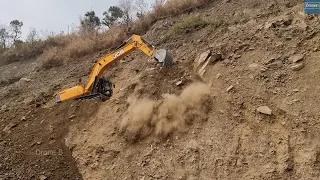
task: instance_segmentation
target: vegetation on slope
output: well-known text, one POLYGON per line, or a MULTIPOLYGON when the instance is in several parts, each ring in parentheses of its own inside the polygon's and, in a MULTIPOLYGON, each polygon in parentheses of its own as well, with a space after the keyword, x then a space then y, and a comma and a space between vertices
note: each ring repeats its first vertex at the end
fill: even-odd
MULTIPOLYGON (((187 12, 204 5, 211 0, 178 0, 172 1, 156 0, 151 11, 147 12, 143 10, 143 0, 135 0, 136 5, 131 4, 134 2, 127 0, 120 0, 119 7, 115 6, 110 7, 104 14, 104 18, 101 20, 95 15, 94 11, 87 12, 84 17, 85 18, 80 19, 80 25, 79 30, 70 34, 66 34, 62 33, 57 35, 53 35, 44 40, 37 38, 34 28, 31 30, 26 41, 27 42, 18 41, 14 41, 9 48, 4 46, 0 50, 0 64, 6 64, 17 61, 35 58, 42 64, 42 67, 46 69, 62 65, 66 61, 76 60, 81 57, 95 53, 103 50, 107 50, 115 47, 126 39, 129 35, 134 33, 142 35, 148 31, 157 20, 170 16, 175 16, 187 12), (133 9, 133 5, 139 7, 137 13, 137 18, 135 21, 128 13, 133 9), (106 25, 109 29, 101 31, 101 25, 106 25)), ((173 31, 177 31, 180 29, 185 29, 190 20, 193 27, 204 26, 212 23, 197 17, 192 17, 183 24, 178 24, 173 27, 173 31)), ((22 22, 18 26, 18 31, 21 30, 22 22)))

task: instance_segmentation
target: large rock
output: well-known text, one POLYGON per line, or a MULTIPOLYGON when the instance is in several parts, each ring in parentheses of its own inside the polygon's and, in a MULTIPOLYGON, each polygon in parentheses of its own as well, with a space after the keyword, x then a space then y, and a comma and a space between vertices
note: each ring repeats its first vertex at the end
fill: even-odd
POLYGON ((305 55, 300 54, 296 54, 294 55, 290 57, 289 56, 289 61, 293 61, 291 62, 296 63, 303 60, 304 56, 305 55))
POLYGON ((272 115, 272 110, 267 106, 261 106, 257 108, 257 111, 263 114, 270 115, 272 115))
POLYGON ((210 57, 211 53, 210 49, 209 51, 208 49, 207 51, 202 53, 199 57, 196 62, 196 67, 198 67, 203 63, 210 57))

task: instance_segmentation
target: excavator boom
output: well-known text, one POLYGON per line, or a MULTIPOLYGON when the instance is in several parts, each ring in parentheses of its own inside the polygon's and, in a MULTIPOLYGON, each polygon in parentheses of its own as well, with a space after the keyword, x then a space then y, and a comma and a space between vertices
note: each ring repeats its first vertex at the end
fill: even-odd
POLYGON ((63 102, 68 100, 77 99, 99 98, 100 99, 105 100, 111 97, 112 93, 112 83, 102 77, 105 70, 109 67, 115 62, 120 60, 128 55, 137 49, 139 49, 148 56, 153 57, 160 63, 164 66, 169 66, 172 62, 172 58, 170 54, 166 50, 162 49, 158 50, 139 35, 132 35, 129 39, 120 46, 113 52, 101 58, 94 66, 90 76, 88 82, 85 86, 81 85, 76 86, 65 90, 60 92, 57 96, 57 102, 63 102))

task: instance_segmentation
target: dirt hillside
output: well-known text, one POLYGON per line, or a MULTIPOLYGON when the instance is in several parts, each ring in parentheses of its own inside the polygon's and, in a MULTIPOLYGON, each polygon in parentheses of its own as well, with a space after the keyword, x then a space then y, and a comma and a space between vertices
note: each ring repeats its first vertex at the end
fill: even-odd
POLYGON ((0 66, 0 179, 137 179, 141 180, 162 179, 319 179, 320 173, 320 102, 319 89, 320 70, 319 16, 306 16, 303 11, 303 2, 292 0, 255 1, 243 0, 219 0, 197 9, 192 9, 181 15, 158 20, 144 36, 156 46, 170 50, 174 57, 174 65, 169 68, 160 68, 151 60, 141 53, 135 53, 125 60, 115 65, 106 72, 105 76, 110 77, 116 85, 113 98, 105 102, 93 100, 83 101, 72 101, 60 104, 55 104, 54 94, 62 89, 76 85, 79 78, 86 79, 96 57, 89 56, 83 57, 75 64, 71 62, 57 68, 45 70, 39 68, 39 63, 33 59, 0 66))

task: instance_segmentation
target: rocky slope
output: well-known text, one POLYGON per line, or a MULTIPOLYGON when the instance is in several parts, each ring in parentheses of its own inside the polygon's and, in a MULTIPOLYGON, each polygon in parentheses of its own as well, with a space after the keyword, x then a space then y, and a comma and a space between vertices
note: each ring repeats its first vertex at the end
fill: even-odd
POLYGON ((175 58, 174 66, 167 69, 160 68, 141 53, 134 53, 132 61, 126 61, 115 66, 106 73, 116 84, 115 95, 108 101, 104 103, 93 101, 70 102, 56 105, 53 98, 55 92, 76 83, 78 78, 87 76, 92 64, 93 57, 86 57, 76 66, 70 63, 60 68, 47 71, 37 70, 37 62, 32 60, 1 67, 1 130, 1 158, 0 171, 3 179, 17 178, 82 179, 129 179, 318 179, 320 164, 319 117, 320 117, 318 77, 319 61, 319 20, 317 16, 305 16, 303 10, 303 3, 298 1, 264 1, 215 1, 203 9, 196 9, 180 16, 159 20, 145 36, 157 46, 171 50, 175 58), (173 33, 172 28, 190 17, 198 17, 209 22, 202 26, 186 26, 173 33), (193 85, 200 82, 201 86, 193 85))

